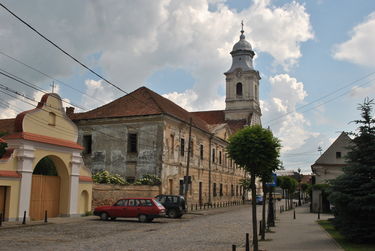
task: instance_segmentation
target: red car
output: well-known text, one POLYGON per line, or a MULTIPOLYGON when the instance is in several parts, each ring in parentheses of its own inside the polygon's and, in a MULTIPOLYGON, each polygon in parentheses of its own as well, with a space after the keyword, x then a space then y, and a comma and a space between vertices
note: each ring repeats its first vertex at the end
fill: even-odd
POLYGON ((114 220, 118 217, 133 218, 138 218, 140 222, 151 222, 154 218, 163 217, 165 216, 165 208, 158 201, 153 198, 126 198, 118 200, 113 206, 101 206, 94 209, 94 215, 99 216, 101 220, 107 220, 109 219, 114 220))

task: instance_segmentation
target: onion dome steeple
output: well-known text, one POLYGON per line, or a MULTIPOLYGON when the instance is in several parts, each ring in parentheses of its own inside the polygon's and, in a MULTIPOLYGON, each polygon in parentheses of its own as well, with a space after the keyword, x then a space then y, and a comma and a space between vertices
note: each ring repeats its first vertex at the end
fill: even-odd
POLYGON ((242 71, 253 70, 253 64, 252 60, 255 54, 253 50, 251 45, 245 38, 243 27, 243 21, 241 24, 242 26, 240 38, 240 40, 234 45, 232 50, 230 54, 232 55, 232 65, 230 69, 225 73, 230 73, 235 71, 237 69, 241 69, 242 71))

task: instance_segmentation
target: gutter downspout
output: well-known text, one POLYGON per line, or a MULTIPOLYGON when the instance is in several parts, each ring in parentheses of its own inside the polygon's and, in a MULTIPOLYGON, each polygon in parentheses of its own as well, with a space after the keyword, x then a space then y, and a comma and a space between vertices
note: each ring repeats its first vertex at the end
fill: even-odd
POLYGON ((212 184, 211 178, 212 174, 211 173, 211 156, 212 140, 213 136, 214 135, 210 134, 209 141, 209 159, 208 157, 209 163, 209 177, 208 192, 209 196, 208 201, 210 205, 212 201, 211 196, 211 182, 212 184))

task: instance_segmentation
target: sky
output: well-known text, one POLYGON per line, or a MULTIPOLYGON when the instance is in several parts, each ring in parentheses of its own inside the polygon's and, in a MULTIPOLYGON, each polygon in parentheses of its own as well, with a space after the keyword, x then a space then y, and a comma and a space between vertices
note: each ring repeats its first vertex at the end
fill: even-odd
MULTIPOLYGON (((243 20, 246 39, 250 42, 255 52, 254 66, 261 74, 260 93, 262 113, 262 125, 270 128, 282 143, 281 157, 285 169, 294 170, 300 169, 305 173, 311 172, 310 167, 319 156, 318 147, 326 150, 342 131, 355 131, 356 125, 350 122, 361 117, 357 107, 366 97, 375 98, 375 0, 307 0, 303 1, 277 0, 185 0, 89 1, 5 0, 3 4, 65 50, 128 93, 142 86, 146 86, 190 111, 225 109, 225 77, 223 73, 231 67, 231 48, 238 41, 243 20)), ((65 106, 77 106, 76 111, 86 111, 102 105, 126 94, 109 85, 66 56, 0 7, 0 118, 12 118, 22 111, 30 109, 43 94, 40 90, 51 91, 54 82, 54 90, 65 100, 65 106), (3 74, 22 80, 24 85, 3 74)))

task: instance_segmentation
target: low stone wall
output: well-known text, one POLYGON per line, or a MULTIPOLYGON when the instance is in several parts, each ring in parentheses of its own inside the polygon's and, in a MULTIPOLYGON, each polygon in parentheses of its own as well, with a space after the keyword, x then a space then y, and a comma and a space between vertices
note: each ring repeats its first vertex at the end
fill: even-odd
POLYGON ((138 185, 130 185, 122 186, 118 185, 102 184, 94 184, 92 191, 92 206, 93 210, 96 206, 111 205, 115 203, 118 199, 132 197, 154 197, 160 193, 160 186, 138 185))

